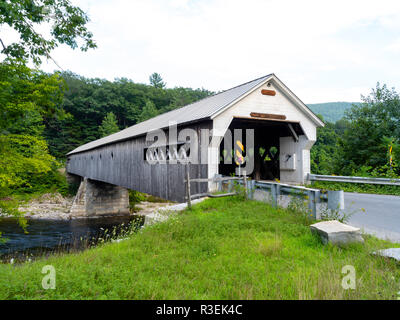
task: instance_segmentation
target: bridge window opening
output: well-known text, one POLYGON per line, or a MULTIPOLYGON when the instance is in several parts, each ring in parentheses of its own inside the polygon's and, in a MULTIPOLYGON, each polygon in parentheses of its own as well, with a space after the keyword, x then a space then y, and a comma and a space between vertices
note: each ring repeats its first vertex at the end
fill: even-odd
POLYGON ((163 148, 159 148, 158 151, 158 156, 160 161, 165 161, 166 159, 166 155, 164 153, 163 148))
POLYGON ((178 155, 179 155, 179 159, 181 160, 185 160, 189 158, 190 156, 190 148, 189 146, 185 144, 186 145, 184 145, 180 147, 178 155))
POLYGON ((114 156, 113 152, 111 152, 111 158, 115 157, 114 156))
POLYGON ((163 146, 153 147, 144 148, 144 161, 148 161, 152 163, 168 163, 168 161, 172 161, 176 162, 177 161, 186 159, 190 154, 190 149, 186 143, 179 143, 175 145, 167 145, 163 146))
POLYGON ((167 147, 167 152, 166 150, 167 154, 167 161, 171 160, 172 159, 173 161, 173 155, 172 157, 173 149, 171 152, 171 147, 167 147))
MULTIPOLYGON (((242 129, 242 143, 244 147, 244 151, 242 154, 245 160, 248 161, 250 156, 254 160, 253 171, 249 175, 252 179, 259 180, 271 180, 280 179, 279 154, 279 138, 293 135, 286 121, 261 120, 257 119, 238 118, 234 118, 229 127, 232 133, 232 140, 234 140, 234 129, 242 129), (254 129, 254 150, 246 146, 246 129, 254 129)), ((220 161, 218 169, 220 175, 229 176, 236 173, 237 164, 236 163, 237 157, 235 153, 235 147, 236 141, 232 141, 232 147, 231 152, 224 149, 225 143, 224 138, 220 145, 220 161)), ((298 123, 291 123, 292 127, 298 135, 304 134, 298 123)), ((246 167, 246 161, 242 167, 246 167)))

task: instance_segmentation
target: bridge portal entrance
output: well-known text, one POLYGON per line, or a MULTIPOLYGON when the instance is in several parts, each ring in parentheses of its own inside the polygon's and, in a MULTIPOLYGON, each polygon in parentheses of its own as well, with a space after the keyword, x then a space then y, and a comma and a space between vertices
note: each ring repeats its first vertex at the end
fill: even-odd
POLYGON ((219 173, 225 176, 229 176, 235 173, 238 166, 235 162, 235 142, 234 131, 238 129, 242 129, 241 140, 245 151, 243 154, 245 158, 254 157, 254 171, 249 175, 252 179, 259 180, 273 180, 281 178, 281 168, 280 164, 281 148, 280 138, 285 137, 292 137, 295 143, 298 141, 300 135, 304 134, 302 129, 299 123, 266 119, 237 117, 233 119, 229 127, 232 137, 226 135, 220 144, 219 153, 220 158, 219 167, 219 173), (247 144, 246 129, 254 129, 254 147, 248 147, 247 144), (226 148, 226 139, 232 140, 232 149, 226 148))

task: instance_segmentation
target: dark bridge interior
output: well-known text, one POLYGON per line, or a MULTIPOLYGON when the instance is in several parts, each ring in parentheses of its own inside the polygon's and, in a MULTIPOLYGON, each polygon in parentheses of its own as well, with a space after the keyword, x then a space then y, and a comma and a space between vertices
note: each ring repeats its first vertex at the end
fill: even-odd
POLYGON ((232 155, 224 148, 224 138, 220 145, 220 154, 219 173, 225 176, 229 176, 235 173, 235 169, 239 166, 235 162, 236 158, 235 153, 237 148, 234 136, 234 129, 242 129, 242 142, 245 150, 243 154, 245 158, 251 156, 254 152, 254 170, 250 175, 251 178, 258 180, 269 180, 280 179, 279 156, 279 138, 291 136, 296 140, 298 136, 304 134, 302 129, 299 123, 283 121, 261 119, 247 118, 234 118, 229 127, 232 133, 232 155), (246 154, 246 129, 254 129, 254 149, 247 150, 251 154, 246 154), (223 160, 232 160, 232 164, 225 164, 223 160))

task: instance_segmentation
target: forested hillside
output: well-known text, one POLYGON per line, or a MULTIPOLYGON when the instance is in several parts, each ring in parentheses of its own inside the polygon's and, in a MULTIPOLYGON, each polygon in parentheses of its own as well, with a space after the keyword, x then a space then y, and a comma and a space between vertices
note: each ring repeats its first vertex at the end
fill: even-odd
POLYGON ((205 89, 177 88, 166 88, 160 75, 154 73, 150 78, 151 85, 135 83, 131 80, 123 78, 112 81, 101 79, 90 79, 68 72, 59 74, 65 81, 66 90, 62 104, 62 108, 69 115, 64 119, 52 118, 46 124, 44 134, 49 146, 50 153, 59 159, 64 159, 66 153, 80 145, 89 142, 157 115, 193 102, 213 93, 205 89))
POLYGON ((346 102, 327 102, 329 103, 308 104, 308 106, 314 113, 322 115, 324 119, 324 121, 334 123, 344 117, 346 111, 351 109, 352 105, 358 103, 346 102))
MULTIPOLYGON (((205 89, 177 88, 166 88, 162 78, 159 74, 155 73, 150 78, 151 85, 136 83, 129 79, 122 78, 111 81, 100 79, 89 79, 70 72, 64 72, 59 75, 65 82, 65 90, 64 97, 61 107, 69 115, 63 119, 53 118, 46 122, 44 135, 49 145, 50 153, 59 159, 64 159, 66 153, 80 145, 89 142, 160 114, 185 105, 206 97, 213 93, 205 89)), ((311 104, 308 106, 317 114, 322 115, 324 121, 334 123, 344 117, 345 111, 351 109, 352 103, 348 102, 333 102, 329 103, 311 104)))
MULTIPOLYGON (((64 163, 66 153, 83 144, 123 129, 162 113, 185 105, 211 95, 210 91, 203 89, 179 88, 166 88, 164 81, 156 72, 149 77, 150 84, 141 84, 123 78, 112 81, 101 79, 90 79, 69 72, 49 74, 9 61, 1 63, 0 86, 3 93, 0 97, 0 110, 4 116, 0 120, 0 199, 16 194, 39 193, 52 189, 66 192, 68 187, 56 169, 64 163)), ((318 129, 317 140, 311 151, 311 169, 312 173, 351 175, 364 175, 388 177, 398 177, 400 170, 397 165, 397 156, 400 152, 400 135, 398 123, 400 116, 400 101, 398 93, 378 84, 364 100, 362 104, 354 105, 346 112, 346 117, 335 122, 327 121, 326 127, 318 129)), ((348 108, 350 104, 339 103, 335 104, 319 104, 325 108, 332 106, 340 106, 335 110, 337 118, 340 109, 348 108)), ((5 211, 11 210, 4 207, 10 203, 0 201, 0 206, 5 211)), ((325 114, 317 108, 313 108, 316 113, 325 114)))
POLYGON ((333 123, 329 122, 322 128, 318 128, 317 135, 317 141, 311 151, 311 169, 312 173, 364 176, 386 177, 395 178, 399 177, 398 156, 400 152, 400 129, 398 125, 400 118, 400 97, 394 88, 390 89, 385 85, 377 84, 376 88, 373 88, 368 96, 363 97, 363 102, 352 106, 346 113, 344 118, 333 123))
MULTIPOLYGON (((68 72, 60 73, 65 90, 61 105, 64 117, 50 117, 44 124, 44 136, 49 146, 50 154, 61 161, 65 161, 65 154, 80 145, 133 125, 162 113, 185 105, 208 96, 213 93, 205 89, 177 88, 167 88, 161 76, 155 73, 150 76, 150 84, 140 84, 124 78, 111 81, 100 79, 90 79, 68 72)), ((326 123, 326 127, 318 129, 317 141, 311 151, 311 169, 312 173, 354 175, 395 176, 398 172, 396 156, 398 152, 400 135, 397 131, 395 121, 398 117, 399 101, 397 92, 389 90, 385 85, 378 85, 369 96, 365 97, 363 103, 337 102, 308 105, 315 113, 320 115, 326 123), (392 147, 392 155, 387 151, 392 147), (390 167, 390 155, 393 161, 390 167)))

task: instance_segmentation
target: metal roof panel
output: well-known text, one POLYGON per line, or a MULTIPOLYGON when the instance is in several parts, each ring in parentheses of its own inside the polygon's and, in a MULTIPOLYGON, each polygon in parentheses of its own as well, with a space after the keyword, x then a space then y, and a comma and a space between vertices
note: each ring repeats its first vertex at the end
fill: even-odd
POLYGON ((175 122, 177 125, 209 118, 215 113, 227 106, 264 81, 271 76, 271 74, 234 87, 180 108, 167 112, 150 119, 137 124, 113 134, 97 140, 90 142, 79 147, 68 153, 68 155, 93 149, 104 145, 113 143, 145 134, 154 130, 161 129, 168 127, 171 122, 175 122))

